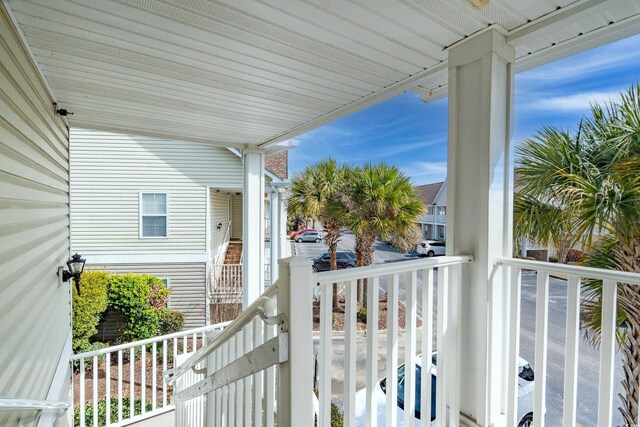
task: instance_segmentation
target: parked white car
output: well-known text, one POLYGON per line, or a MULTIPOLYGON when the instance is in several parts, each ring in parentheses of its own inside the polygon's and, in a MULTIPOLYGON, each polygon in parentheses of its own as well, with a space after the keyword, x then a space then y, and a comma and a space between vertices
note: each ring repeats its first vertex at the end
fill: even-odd
POLYGON ((446 243, 441 241, 433 240, 424 240, 417 245, 416 249, 417 253, 421 256, 425 256, 432 257, 438 255, 445 255, 446 251, 446 243))
MULTIPOLYGON (((533 425, 533 404, 534 382, 534 372, 527 361, 520 357, 519 362, 518 420, 519 419, 518 427, 529 427, 533 425)), ((386 377, 376 382, 375 389, 377 420, 379 426, 386 426, 386 377)), ((397 421, 396 426, 404 426, 404 407, 405 365, 398 367, 397 407, 397 421)), ((356 426, 366 426, 366 388, 356 392, 355 408, 356 414, 356 426)), ((421 418, 420 405, 422 356, 417 356, 416 365, 415 414, 414 425, 418 426, 421 418)), ((436 352, 432 356, 432 369, 431 384, 432 390, 430 424, 435 427, 436 407, 436 352)))

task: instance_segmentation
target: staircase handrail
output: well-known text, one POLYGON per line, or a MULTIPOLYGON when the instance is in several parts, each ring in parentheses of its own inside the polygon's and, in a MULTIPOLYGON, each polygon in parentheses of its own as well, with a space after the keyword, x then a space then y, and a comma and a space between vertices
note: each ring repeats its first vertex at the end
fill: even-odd
POLYGON ((38 400, 4 397, 0 396, 0 412, 29 411, 65 411, 69 409, 71 405, 67 402, 46 400, 38 400))
POLYGON ((174 369, 168 370, 164 373, 167 384, 172 384, 181 376, 193 368, 207 356, 230 339, 252 321, 255 317, 260 316, 264 321, 266 314, 266 306, 274 300, 271 298, 277 295, 278 287, 275 285, 269 288, 255 301, 250 305, 234 320, 211 341, 199 349, 181 365, 174 369))

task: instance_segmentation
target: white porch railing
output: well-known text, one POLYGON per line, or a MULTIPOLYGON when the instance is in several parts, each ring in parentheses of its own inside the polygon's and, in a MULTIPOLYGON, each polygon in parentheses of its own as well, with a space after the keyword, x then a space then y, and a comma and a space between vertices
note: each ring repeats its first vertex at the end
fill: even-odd
MULTIPOLYGON (((243 285, 243 264, 212 264, 210 267, 210 276, 209 287, 210 297, 213 302, 237 302, 242 293, 243 285)), ((271 285, 271 266, 267 262, 264 267, 264 283, 266 288, 271 285)))
MULTIPOLYGON (((385 375, 387 379, 386 414, 387 426, 394 426, 398 423, 397 406, 397 395, 400 337, 398 328, 399 318, 399 302, 405 305, 404 362, 405 366, 415 366, 418 354, 429 355, 437 348, 437 361, 436 414, 449 414, 451 425, 457 425, 458 415, 457 384, 458 336, 457 321, 459 314, 461 285, 460 281, 461 265, 473 260, 471 256, 449 256, 432 259, 402 262, 314 274, 313 279, 320 286, 319 389, 319 425, 331 425, 332 376, 344 376, 343 400, 345 426, 356 426, 356 412, 364 415, 365 421, 360 416, 358 424, 377 425, 378 419, 376 384, 381 377, 378 362, 380 332, 378 327, 379 305, 378 301, 381 292, 387 292, 387 311, 386 352, 385 375), (366 294, 366 408, 356 408, 355 398, 356 388, 356 310, 357 282, 361 279, 367 279, 366 294), (334 284, 345 286, 345 324, 344 363, 343 372, 336 373, 332 368, 332 291, 334 284), (434 332, 434 275, 437 275, 437 292, 436 347, 433 346, 434 332), (419 314, 422 318, 421 336, 418 337, 417 319, 419 314)), ((420 409, 422 414, 431 414, 431 381, 422 381, 420 409)), ((410 392, 404 395, 405 425, 413 425, 414 412, 416 407, 415 394, 410 392)), ((405 390, 416 390, 416 369, 406 369, 405 390)), ((430 374, 430 363, 424 363, 422 371, 424 376, 430 374)), ((431 425, 430 417, 422 417, 423 426, 431 425)))
POLYGON ((293 281, 299 282, 303 271, 310 277, 310 263, 304 259, 303 266, 280 265, 288 280, 281 280, 269 288, 219 335, 196 352, 180 366, 168 372, 168 381, 177 385, 178 389, 173 399, 181 416, 177 420, 180 427, 188 409, 186 405, 195 398, 206 395, 207 403, 207 425, 221 425, 225 426, 246 425, 312 425, 311 284, 304 286, 288 286, 293 281), (182 388, 179 381, 205 360, 207 377, 194 385, 182 388), (295 348, 296 360, 290 359, 289 348, 295 348), (309 301, 307 311, 302 307, 297 301, 309 301), (279 376, 278 387, 276 391, 276 368, 279 376))
MULTIPOLYGON (((330 426, 331 391, 332 375, 344 376, 345 425, 355 426, 356 422, 356 286, 359 279, 367 279, 366 385, 368 391, 366 408, 361 408, 372 425, 376 425, 375 385, 379 378, 378 359, 378 297, 383 286, 388 294, 388 330, 386 374, 388 378, 389 425, 395 425, 400 339, 398 324, 401 302, 406 308, 406 333, 403 340, 405 350, 404 363, 414 367, 419 353, 430 355, 435 348, 439 348, 436 374, 439 379, 436 392, 439 413, 446 414, 455 422, 458 418, 457 383, 457 363, 458 346, 457 321, 459 308, 461 265, 471 261, 471 256, 451 256, 312 274, 310 261, 300 258, 280 260, 280 278, 219 335, 172 372, 170 382, 180 378, 206 359, 208 376, 193 386, 178 389, 173 399, 177 406, 203 395, 207 395, 207 425, 246 425, 313 425, 313 353, 312 349, 313 289, 319 286, 319 364, 320 372, 318 425, 330 426), (341 373, 331 368, 332 348, 332 288, 334 283, 342 283, 346 291, 345 362, 341 373), (437 278, 437 327, 434 335, 434 283, 437 278), (418 338, 417 315, 422 314, 424 323, 418 338)), ((422 385, 421 406, 426 413, 430 413, 431 397, 430 381, 422 385)), ((412 392, 405 396, 405 413, 412 417, 416 406, 412 392)), ((407 370, 406 389, 413 390, 416 383, 415 370, 407 370)))
MULTIPOLYGON (((520 352, 521 280, 523 269, 536 272, 535 358, 534 423, 538 426, 544 425, 545 402, 547 391, 547 365, 549 302, 549 276, 556 275, 566 278, 567 295, 566 326, 566 340, 564 370, 564 387, 562 409, 562 425, 569 426, 576 425, 578 370, 578 358, 581 296, 581 281, 588 279, 601 280, 603 284, 602 313, 598 398, 598 426, 611 426, 614 403, 614 375, 617 323, 616 325, 617 287, 618 283, 640 285, 640 274, 541 262, 507 258, 499 261, 497 265, 509 269, 510 281, 509 313, 510 321, 509 344, 508 425, 516 425, 516 399, 518 386, 517 365, 520 352)), ((582 375, 594 375, 590 370, 582 375)))
POLYGON ((238 297, 242 295, 243 279, 242 275, 243 269, 243 264, 214 264, 211 266, 210 293, 213 302, 217 302, 236 301, 238 297))
POLYGON ((74 407, 79 407, 79 426, 108 426, 129 423, 163 413, 174 409, 169 400, 173 391, 160 374, 172 366, 177 356, 197 350, 207 343, 207 333, 222 331, 228 322, 193 329, 74 355, 71 360, 74 371, 72 386, 74 407), (99 422, 99 403, 103 399, 106 404, 105 422, 99 422), (117 406, 116 416, 112 418, 110 409, 112 404, 117 406), (87 420, 86 411, 88 404, 92 409, 91 419, 87 420), (128 399, 128 408, 123 405, 123 398, 128 399), (139 409, 136 409, 136 399, 140 399, 139 409))

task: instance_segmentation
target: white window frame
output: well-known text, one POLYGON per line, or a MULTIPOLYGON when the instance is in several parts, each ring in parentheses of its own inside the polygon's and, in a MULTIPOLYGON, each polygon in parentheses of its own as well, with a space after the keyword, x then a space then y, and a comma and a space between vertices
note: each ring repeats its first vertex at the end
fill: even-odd
POLYGON ((168 290, 169 289, 170 291, 171 287, 171 279, 170 277, 162 276, 155 276, 162 281, 166 282, 165 284, 168 290))
POLYGON ((169 217, 170 196, 168 192, 164 191, 156 191, 151 190, 139 192, 139 239, 166 239, 170 237, 170 215, 169 217), (166 212, 164 216, 166 217, 166 236, 143 236, 143 216, 163 216, 158 214, 154 215, 143 215, 143 202, 142 202, 144 194, 164 194, 166 198, 166 212))

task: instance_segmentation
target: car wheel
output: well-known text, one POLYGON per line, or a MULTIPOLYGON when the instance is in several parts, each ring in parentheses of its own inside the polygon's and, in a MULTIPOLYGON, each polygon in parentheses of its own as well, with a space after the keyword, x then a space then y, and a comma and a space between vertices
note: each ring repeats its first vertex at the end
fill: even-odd
POLYGON ((533 414, 531 413, 529 413, 525 415, 522 420, 521 419, 517 427, 529 427, 533 426, 533 414))
POLYGON ((320 238, 316 238, 315 241, 317 243, 318 243, 322 240, 320 238))
POLYGON ((312 265, 312 271, 315 273, 319 272, 319 271, 318 267, 314 265, 313 267, 312 265))
POLYGON ((353 268, 355 266, 351 265, 345 265, 344 269, 345 267, 345 269, 349 268, 353 268))
POLYGON ((433 257, 435 255, 434 251, 429 251, 427 254, 428 257, 433 257))
POLYGON ((296 240, 297 243, 301 243, 304 241, 300 238, 296 240))

